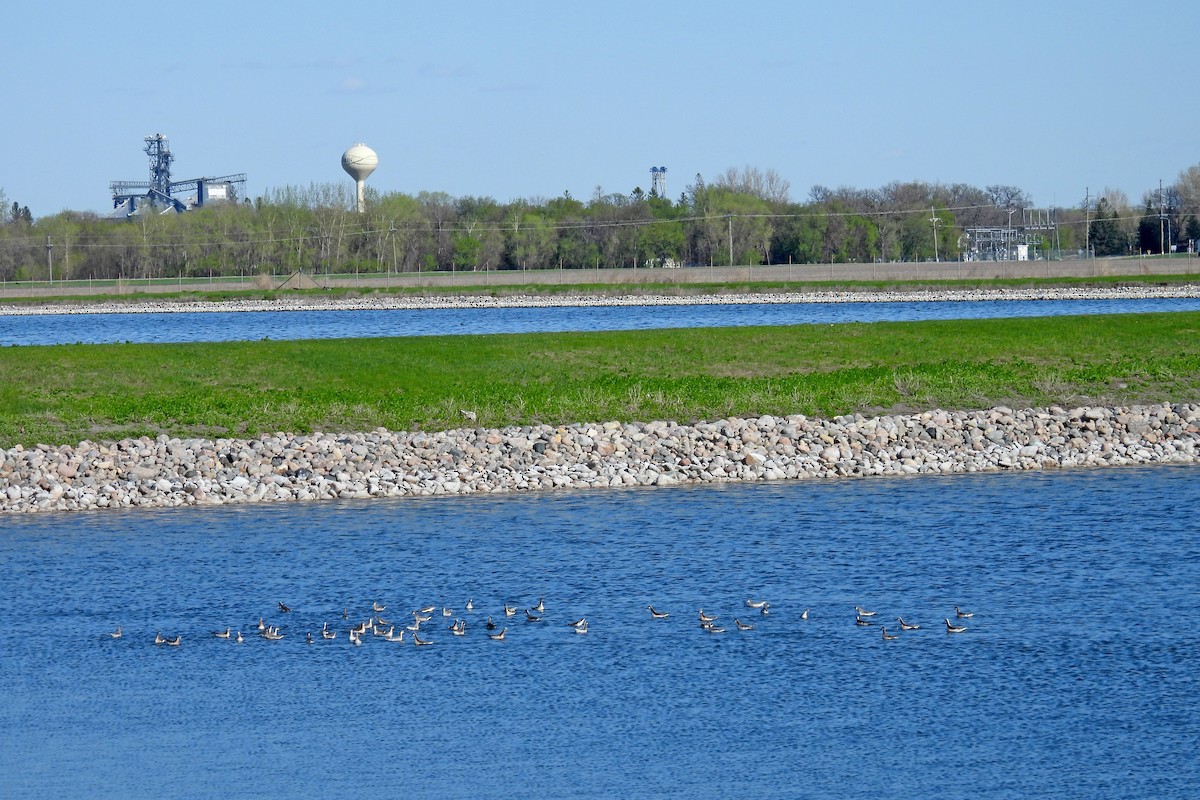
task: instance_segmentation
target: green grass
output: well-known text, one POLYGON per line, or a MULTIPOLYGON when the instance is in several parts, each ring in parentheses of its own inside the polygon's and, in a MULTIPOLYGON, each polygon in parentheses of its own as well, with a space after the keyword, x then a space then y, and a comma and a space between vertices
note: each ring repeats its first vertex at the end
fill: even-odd
POLYGON ((444 429, 463 425, 461 409, 476 411, 481 426, 589 421, 671 419, 685 422, 736 415, 877 413, 942 408, 1200 400, 1200 312, 1166 314, 619 332, 185 344, 74 345, 0 348, 0 446, 71 443, 164 433, 174 436, 250 436, 274 431, 444 429))

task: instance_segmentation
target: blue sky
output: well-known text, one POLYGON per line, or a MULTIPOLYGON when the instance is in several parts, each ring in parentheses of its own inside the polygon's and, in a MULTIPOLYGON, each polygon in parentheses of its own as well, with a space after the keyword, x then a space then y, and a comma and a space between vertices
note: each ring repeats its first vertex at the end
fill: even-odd
POLYGON ((650 189, 650 166, 667 166, 667 194, 675 199, 699 173, 709 178, 733 166, 773 169, 790 183, 792 200, 806 200, 812 185, 876 188, 892 181, 1017 185, 1039 206, 1073 206, 1107 186, 1125 191, 1132 201, 1200 161, 1200 98, 1196 90, 1197 15, 1192 0, 1060 2, 776 2, 432 3, 224 2, 165 3, 17 2, 0 14, 5 70, 0 85, 0 188, 39 217, 65 209, 103 211, 110 207, 109 181, 148 179, 143 138, 160 131, 170 139, 176 179, 247 172, 252 196, 272 187, 346 181, 339 155, 358 140, 377 150, 381 164, 367 184, 382 192, 442 191, 456 197, 535 198, 650 189))

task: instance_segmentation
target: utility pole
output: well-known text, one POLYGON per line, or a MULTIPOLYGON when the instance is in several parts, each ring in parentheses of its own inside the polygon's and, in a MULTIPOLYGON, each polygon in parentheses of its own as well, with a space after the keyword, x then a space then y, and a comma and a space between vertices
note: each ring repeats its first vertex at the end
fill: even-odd
POLYGON ((728 218, 728 236, 729 258, 729 265, 734 267, 733 254, 732 220, 732 213, 728 218))
POLYGON ((53 270, 52 251, 53 245, 51 241, 51 237, 47 234, 46 239, 46 248, 48 265, 49 283, 53 284, 53 270))
POLYGON ((1163 190, 1161 178, 1158 194, 1160 209, 1159 213, 1160 225, 1160 255, 1166 253, 1166 241, 1164 237, 1164 226, 1165 215, 1163 190))
POLYGON ((1085 199, 1084 203, 1085 217, 1085 254, 1090 254, 1090 187, 1085 187, 1085 199))
POLYGON ((939 262, 937 230, 937 226, 941 222, 940 218, 936 216, 935 208, 931 205, 931 216, 930 220, 933 230, 933 236, 935 248, 935 262, 939 262))

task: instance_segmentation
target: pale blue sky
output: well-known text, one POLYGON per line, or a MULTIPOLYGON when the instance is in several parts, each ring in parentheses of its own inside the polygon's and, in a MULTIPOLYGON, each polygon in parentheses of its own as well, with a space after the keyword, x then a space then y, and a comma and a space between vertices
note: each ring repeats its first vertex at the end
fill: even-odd
POLYGON ((617 192, 650 187, 650 166, 668 166, 667 193, 674 199, 700 173, 709 178, 732 166, 775 170, 790 183, 792 200, 806 200, 812 185, 875 188, 895 180, 1020 186, 1038 206, 1072 206, 1106 186, 1124 190, 1132 201, 1200 161, 1200 97, 1196 90, 1198 18, 1193 0, 1058 2, 800 2, 493 2, 433 3, 223 2, 182 3, 20 2, 0 12, 5 69, 0 84, 0 189, 40 216, 68 209, 107 211, 110 180, 147 180, 143 138, 160 131, 170 139, 176 178, 247 172, 251 196, 271 187, 349 180, 340 168, 340 154, 359 140, 377 150, 381 164, 368 184, 382 192, 432 191, 510 199, 617 192))

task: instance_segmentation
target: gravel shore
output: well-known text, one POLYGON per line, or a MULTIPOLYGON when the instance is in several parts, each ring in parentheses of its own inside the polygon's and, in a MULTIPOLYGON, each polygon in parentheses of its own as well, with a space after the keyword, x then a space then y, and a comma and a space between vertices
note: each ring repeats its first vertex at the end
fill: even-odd
POLYGON ((992 289, 885 291, 827 291, 776 293, 647 295, 638 294, 612 295, 585 294, 543 295, 461 295, 427 296, 370 295, 358 297, 282 296, 270 299, 208 301, 139 299, 132 302, 108 301, 104 302, 24 305, 0 304, 0 315, 95 314, 361 310, 552 307, 816 303, 1011 301, 1016 300, 1102 300, 1172 298, 1200 298, 1200 283, 1165 286, 1122 286, 1079 288, 992 289))
POLYGON ((844 416, 826 420, 797 416, 724 419, 687 425, 672 422, 606 423, 398 433, 380 429, 367 433, 272 435, 251 439, 178 439, 165 436, 57 447, 15 448, 0 452, 0 512, 32 512, 383 497, 398 497, 747 481, 773 481, 868 476, 1055 469, 1143 464, 1195 463, 1200 457, 1200 403, 1144 406, 932 411, 912 415, 844 416))

